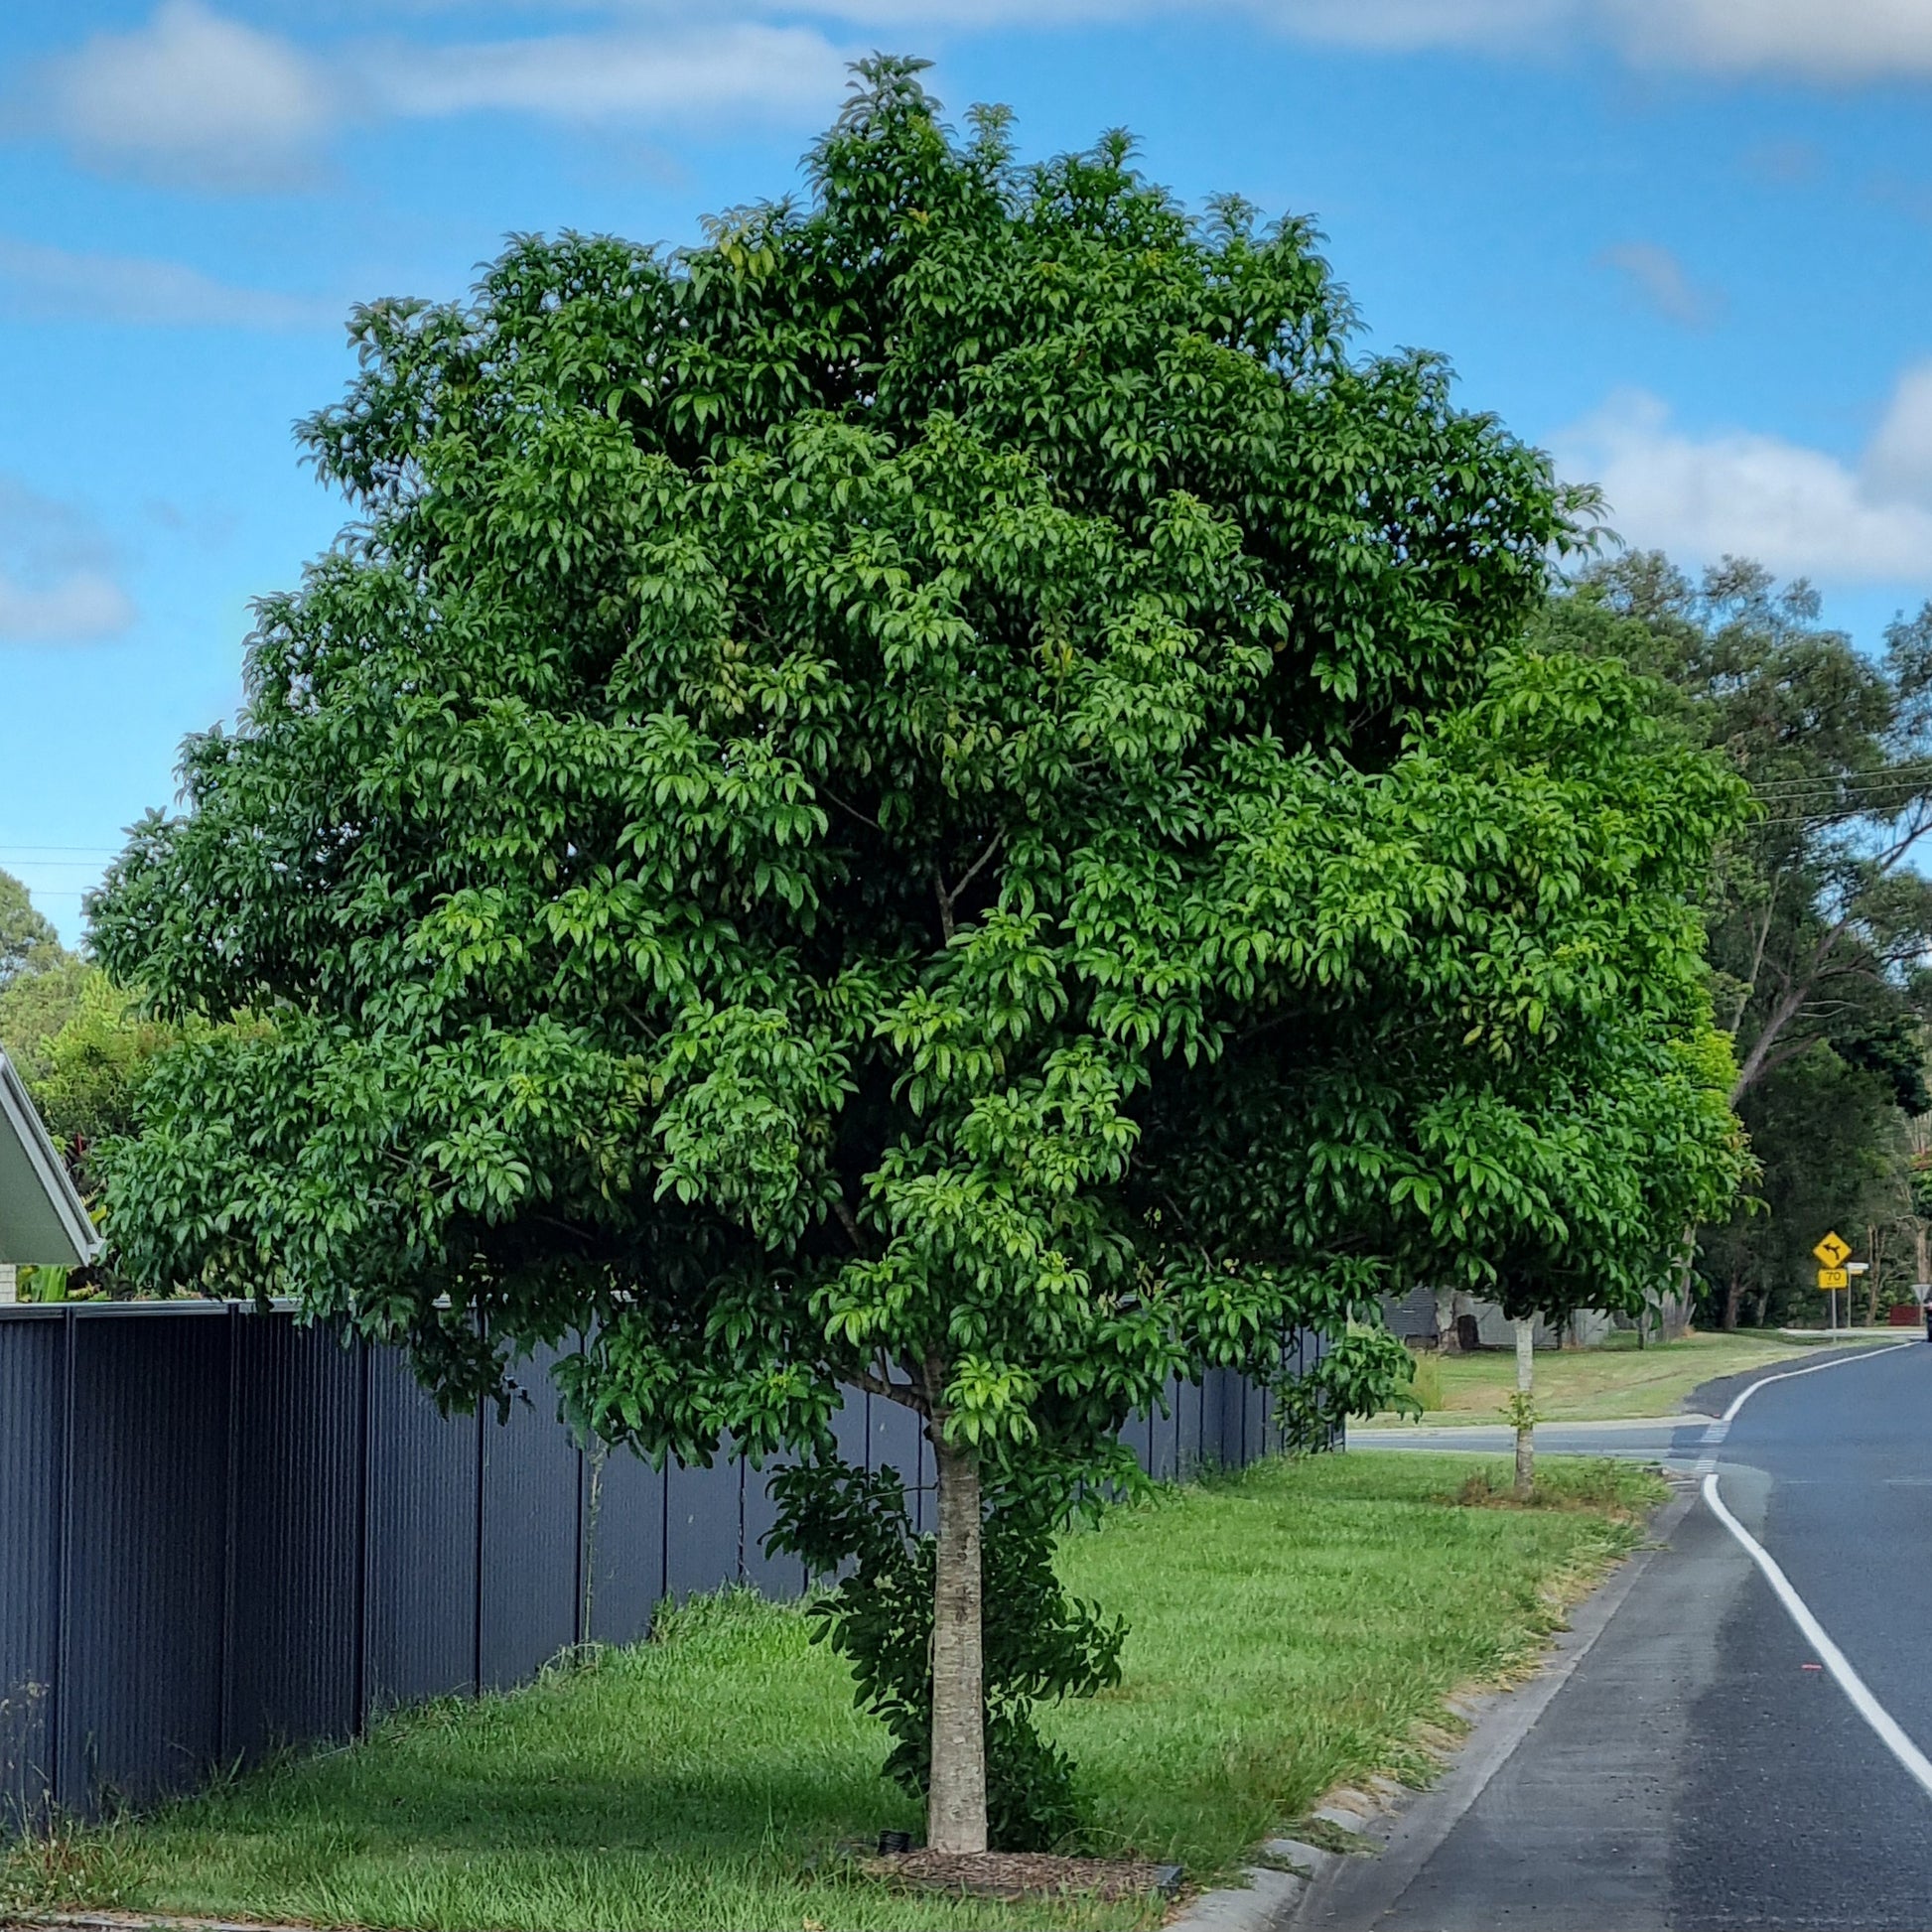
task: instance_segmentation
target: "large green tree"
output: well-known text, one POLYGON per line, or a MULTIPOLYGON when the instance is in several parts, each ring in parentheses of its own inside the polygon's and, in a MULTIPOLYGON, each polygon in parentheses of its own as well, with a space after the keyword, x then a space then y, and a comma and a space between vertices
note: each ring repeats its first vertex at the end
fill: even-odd
POLYGON ((1336 1347, 1288 1412, 1311 1427, 1389 1393, 1401 1351, 1348 1325, 1404 1270, 1450 1268, 1537 1301, 1622 1293, 1693 1192, 1723 1187, 1730 1155, 1689 903, 1734 801, 1724 774, 1661 736, 1623 671, 1520 647, 1578 504, 1490 418, 1459 411, 1434 358, 1356 356, 1351 309, 1299 220, 1264 229, 1233 201, 1197 221, 1130 169, 1128 144, 1023 168, 993 111, 955 142, 905 62, 876 62, 810 162, 812 200, 742 211, 676 255, 586 237, 515 241, 466 305, 376 304, 355 318, 362 372, 305 440, 360 519, 346 542, 260 611, 239 726, 187 746, 184 813, 143 824, 92 909, 102 959, 172 1011, 260 1016, 188 1044, 150 1074, 110 1191, 120 1253, 155 1283, 270 1289, 403 1342, 452 1400, 488 1395, 519 1348, 572 1336, 567 1401, 589 1427, 654 1453, 793 1452, 785 1533, 811 1557, 858 1562, 831 1615, 947 1850, 985 1847, 989 1735, 996 1816, 1018 1835, 1064 1769, 1028 1726, 1029 1700, 1107 1681, 1119 1633, 1057 1594, 1041 1539, 1119 1461, 1118 1425, 1179 1374, 1222 1363, 1274 1375, 1288 1331, 1313 1323, 1336 1347), (938 1467, 937 1538, 911 1539, 891 1480, 840 1464, 829 1424, 853 1386, 917 1414, 938 1467))

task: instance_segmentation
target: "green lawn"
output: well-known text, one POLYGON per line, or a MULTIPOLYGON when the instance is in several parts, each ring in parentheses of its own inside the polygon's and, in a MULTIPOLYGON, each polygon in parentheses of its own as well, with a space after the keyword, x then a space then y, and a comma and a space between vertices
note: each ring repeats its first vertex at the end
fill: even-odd
MULTIPOLYGON (((1814 1345, 1759 1332, 1697 1334, 1638 1350, 1634 1335, 1618 1333, 1598 1348, 1538 1352, 1535 1368, 1537 1414, 1548 1422, 1666 1416, 1679 1412, 1694 1389, 1707 1381, 1752 1369, 1800 1365, 1814 1345)), ((1492 1349, 1469 1355, 1425 1358, 1419 1391, 1430 1404, 1426 1420, 1433 1424, 1493 1423, 1516 1386, 1513 1350, 1492 1349), (1432 1372, 1440 1372, 1440 1403, 1427 1379, 1432 1372)), ((1843 1340, 1877 1343, 1913 1339, 1915 1330, 1871 1329, 1846 1335, 1843 1340)))
MULTIPOLYGON (((472 1932, 577 1932, 577 1928, 747 1928, 1125 1927, 1159 1923, 1154 1909, 1076 1904, 1015 1906, 893 1896, 810 1863, 844 1840, 918 1823, 913 1806, 878 1779, 884 1733, 852 1710, 844 1666, 807 1638, 801 1613, 737 1595, 697 1602, 662 1620, 658 1639, 480 1704, 457 1700, 392 1719, 361 1746, 253 1774, 157 1816, 17 1857, 8 1878, 16 1902, 107 1903, 180 1912, 472 1932)), ((1662 1494, 1654 1476, 1617 1464, 1545 1461, 1546 1507, 1528 1511, 1460 1503, 1467 1457, 1334 1457, 1265 1465, 1238 1479, 1166 1493, 1068 1541, 1068 1581, 1132 1618, 1123 1686, 1051 1719, 1087 1770, 1094 1802, 1093 1850, 1181 1859, 1196 1877, 1222 1872, 1336 1782, 1383 1770, 1427 1776, 1416 1738, 1454 1686, 1504 1678, 1530 1661, 1570 1598, 1637 1539, 1632 1513, 1662 1494)))

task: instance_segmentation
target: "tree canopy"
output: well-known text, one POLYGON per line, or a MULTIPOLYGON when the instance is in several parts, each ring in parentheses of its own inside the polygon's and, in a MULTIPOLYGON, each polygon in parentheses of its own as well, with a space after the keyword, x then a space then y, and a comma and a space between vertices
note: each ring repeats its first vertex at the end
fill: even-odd
POLYGON ((1388 1281, 1441 1269, 1540 1304, 1625 1295, 1737 1171, 1694 903, 1737 784, 1667 735, 1624 670, 1523 646, 1586 503, 1490 417, 1458 409, 1438 358, 1358 354, 1352 310, 1299 218, 1265 227, 1235 199, 1196 220, 1133 170, 1128 141, 1025 167, 994 110, 956 141, 905 62, 878 61, 810 161, 811 198, 741 210, 669 255, 605 237, 516 238, 466 304, 380 303, 356 312, 357 378, 303 436, 359 520, 298 588, 261 605, 238 726, 188 743, 183 812, 143 823, 92 909, 101 958, 172 1014, 258 1015, 169 1054, 142 1086, 142 1132, 116 1151, 111 1224, 125 1262, 157 1283, 275 1291, 408 1344, 452 1399, 490 1394, 515 1350, 564 1337, 570 1408, 610 1440, 701 1459, 721 1443, 802 1458, 785 1531, 814 1560, 858 1559, 837 1622, 931 1794, 935 1846, 984 1844, 981 1713, 999 1718, 994 1781, 1052 1780, 1025 1703, 1106 1680, 1118 1635, 1056 1598, 1038 1533, 1119 1462, 1118 1425, 1175 1374, 1223 1363, 1273 1375, 1298 1324, 1335 1339, 1300 1404, 1311 1423, 1389 1396, 1401 1353, 1349 1327, 1388 1281), (855 1386, 918 1413, 941 1472, 928 1607, 867 1620, 865 1590, 903 1590, 906 1538, 878 1479, 840 1465, 828 1425, 855 1386), (981 1656, 981 1584, 1052 1639, 981 1656))
POLYGON ((12 874, 0 869, 0 991, 22 974, 37 971, 54 964, 67 956, 53 925, 34 905, 26 886, 12 874))

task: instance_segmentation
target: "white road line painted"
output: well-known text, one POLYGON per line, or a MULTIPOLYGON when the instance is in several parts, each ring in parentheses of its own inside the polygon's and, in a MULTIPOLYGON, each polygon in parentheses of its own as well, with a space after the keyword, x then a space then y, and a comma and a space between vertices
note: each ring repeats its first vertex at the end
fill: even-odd
POLYGON ((1762 1378, 1745 1388, 1729 1405, 1720 1420, 1721 1424, 1727 1426, 1754 1394, 1771 1383, 1824 1371, 1877 1358, 1902 1348, 1925 1345, 1913 1339, 1868 1349, 1863 1353, 1811 1364, 1801 1368, 1778 1372, 1762 1378))
MULTIPOLYGON (((1932 1796, 1932 1764, 1872 1694, 1793 1587, 1777 1563, 1730 1512, 1721 1498, 1716 1472, 1704 1476, 1703 1495, 1711 1510, 1756 1564, 1793 1620, 1854 1707, 1905 1770, 1928 1796, 1932 1796)), ((1820 1368, 1837 1364, 1816 1364, 1820 1368)))

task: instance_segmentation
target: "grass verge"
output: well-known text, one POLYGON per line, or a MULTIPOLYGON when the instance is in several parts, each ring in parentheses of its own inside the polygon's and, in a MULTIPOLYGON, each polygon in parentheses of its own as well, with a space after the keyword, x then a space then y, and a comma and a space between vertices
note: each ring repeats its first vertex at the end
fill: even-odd
MULTIPOLYGON (((849 1676, 795 1609, 737 1594, 695 1601, 663 1617, 655 1640, 482 1702, 450 1701, 392 1718, 355 1748, 271 1766, 158 1814, 16 1854, 0 1880, 0 1904, 108 1903, 138 1909, 458 1932, 652 1927, 908 1932, 930 1927, 1120 1928, 1158 1924, 1154 1908, 1075 1902, 1019 1905, 891 1895, 814 1863, 843 1840, 918 1825, 913 1806, 878 1778, 884 1733, 851 1708, 849 1676)), ((1416 1455, 1278 1462, 1112 1512, 1101 1530, 1069 1538, 1062 1560, 1071 1587, 1127 1614, 1133 1626, 1118 1690, 1047 1717, 1083 1764, 1095 1810, 1092 1850, 1181 1860, 1200 1880, 1224 1873, 1282 1822, 1309 1810, 1331 1785, 1383 1771, 1421 1781, 1433 1768, 1421 1741, 1457 1685, 1506 1680, 1527 1668, 1571 1601, 1633 1544, 1662 1484, 1631 1465, 1545 1459, 1541 1508, 1488 1507, 1505 1474, 1472 1483, 1469 1458, 1416 1455)))
MULTIPOLYGON (((1800 1365, 1809 1346, 1762 1333, 1695 1334, 1638 1350, 1633 1334, 1615 1333, 1604 1345, 1584 1350, 1539 1352, 1536 1359, 1536 1404, 1539 1421, 1579 1421, 1669 1416, 1680 1412, 1694 1389, 1708 1381, 1757 1368, 1800 1365)), ((1490 1349, 1473 1354, 1424 1358, 1417 1393, 1428 1406, 1424 1420, 1433 1425, 1496 1423, 1516 1384, 1513 1350, 1490 1349)), ((1911 1331, 1874 1330, 1871 1339, 1912 1339, 1911 1331)), ((1393 1415, 1377 1418, 1378 1425, 1395 1422, 1393 1415)))

